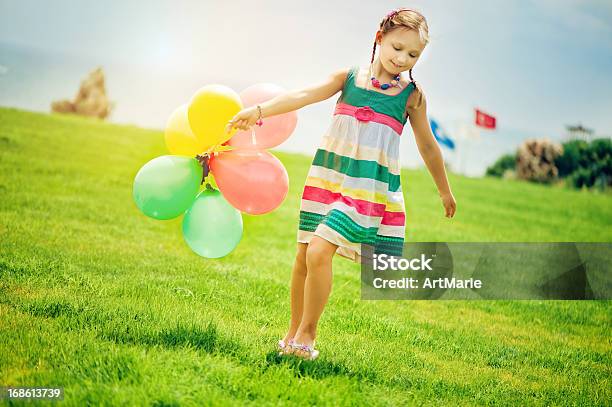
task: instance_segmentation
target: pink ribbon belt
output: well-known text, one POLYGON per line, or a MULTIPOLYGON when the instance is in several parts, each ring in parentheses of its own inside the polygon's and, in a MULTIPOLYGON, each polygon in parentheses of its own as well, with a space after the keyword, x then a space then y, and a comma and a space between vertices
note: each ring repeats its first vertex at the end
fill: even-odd
POLYGON ((353 116, 358 120, 362 122, 369 122, 371 121, 387 125, 393 129, 400 136, 404 126, 396 119, 388 115, 376 112, 368 106, 358 107, 343 103, 337 103, 335 109, 334 114, 341 114, 353 116))

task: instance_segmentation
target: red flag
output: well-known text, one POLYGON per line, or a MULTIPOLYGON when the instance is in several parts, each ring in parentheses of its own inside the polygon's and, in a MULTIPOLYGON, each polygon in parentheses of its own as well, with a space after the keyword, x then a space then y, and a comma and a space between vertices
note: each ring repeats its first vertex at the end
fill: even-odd
POLYGON ((475 124, 478 126, 489 129, 495 129, 496 127, 496 118, 490 115, 485 113, 478 109, 475 109, 475 124))

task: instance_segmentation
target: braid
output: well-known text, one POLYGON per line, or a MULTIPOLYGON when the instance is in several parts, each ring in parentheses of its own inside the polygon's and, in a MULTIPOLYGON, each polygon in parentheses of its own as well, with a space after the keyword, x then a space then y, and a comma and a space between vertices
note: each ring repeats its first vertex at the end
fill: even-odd
POLYGON ((411 83, 415 86, 414 87, 413 92, 417 92, 417 100, 415 105, 409 107, 420 107, 422 104, 422 94, 419 93, 421 92, 417 89, 417 85, 412 76, 412 67, 409 71, 409 75, 411 83))
POLYGON ((375 39, 373 46, 372 54, 371 59, 371 63, 375 62, 374 61, 375 52, 377 44, 375 39))

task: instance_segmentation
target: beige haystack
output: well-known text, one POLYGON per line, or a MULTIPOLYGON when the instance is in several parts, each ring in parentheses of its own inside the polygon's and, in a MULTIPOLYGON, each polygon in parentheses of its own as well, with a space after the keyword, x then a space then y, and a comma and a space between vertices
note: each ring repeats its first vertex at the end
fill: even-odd
POLYGON ((558 170, 554 162, 557 157, 562 154, 563 150, 562 146, 547 139, 532 139, 524 141, 518 150, 516 166, 516 174, 517 178, 541 182, 549 182, 558 177, 558 170))
POLYGON ((79 115, 104 119, 108 117, 111 111, 112 107, 106 95, 104 71, 99 67, 93 71, 82 81, 78 92, 73 101, 65 100, 54 101, 51 106, 52 112, 63 113, 71 113, 79 115))

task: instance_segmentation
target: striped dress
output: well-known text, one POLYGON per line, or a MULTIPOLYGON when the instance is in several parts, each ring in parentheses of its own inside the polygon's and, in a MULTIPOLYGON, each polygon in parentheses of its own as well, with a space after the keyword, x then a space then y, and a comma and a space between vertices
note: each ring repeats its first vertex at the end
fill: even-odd
POLYGON ((361 263, 361 244, 373 245, 374 253, 384 253, 401 257, 405 233, 405 212, 403 195, 400 180, 400 167, 399 156, 400 136, 407 119, 404 113, 407 100, 415 86, 413 82, 404 87, 399 94, 390 95, 356 86, 355 80, 359 67, 352 67, 349 71, 341 94, 336 104, 332 121, 317 150, 307 176, 301 199, 297 242, 309 243, 314 234, 338 245, 337 254, 361 263))

